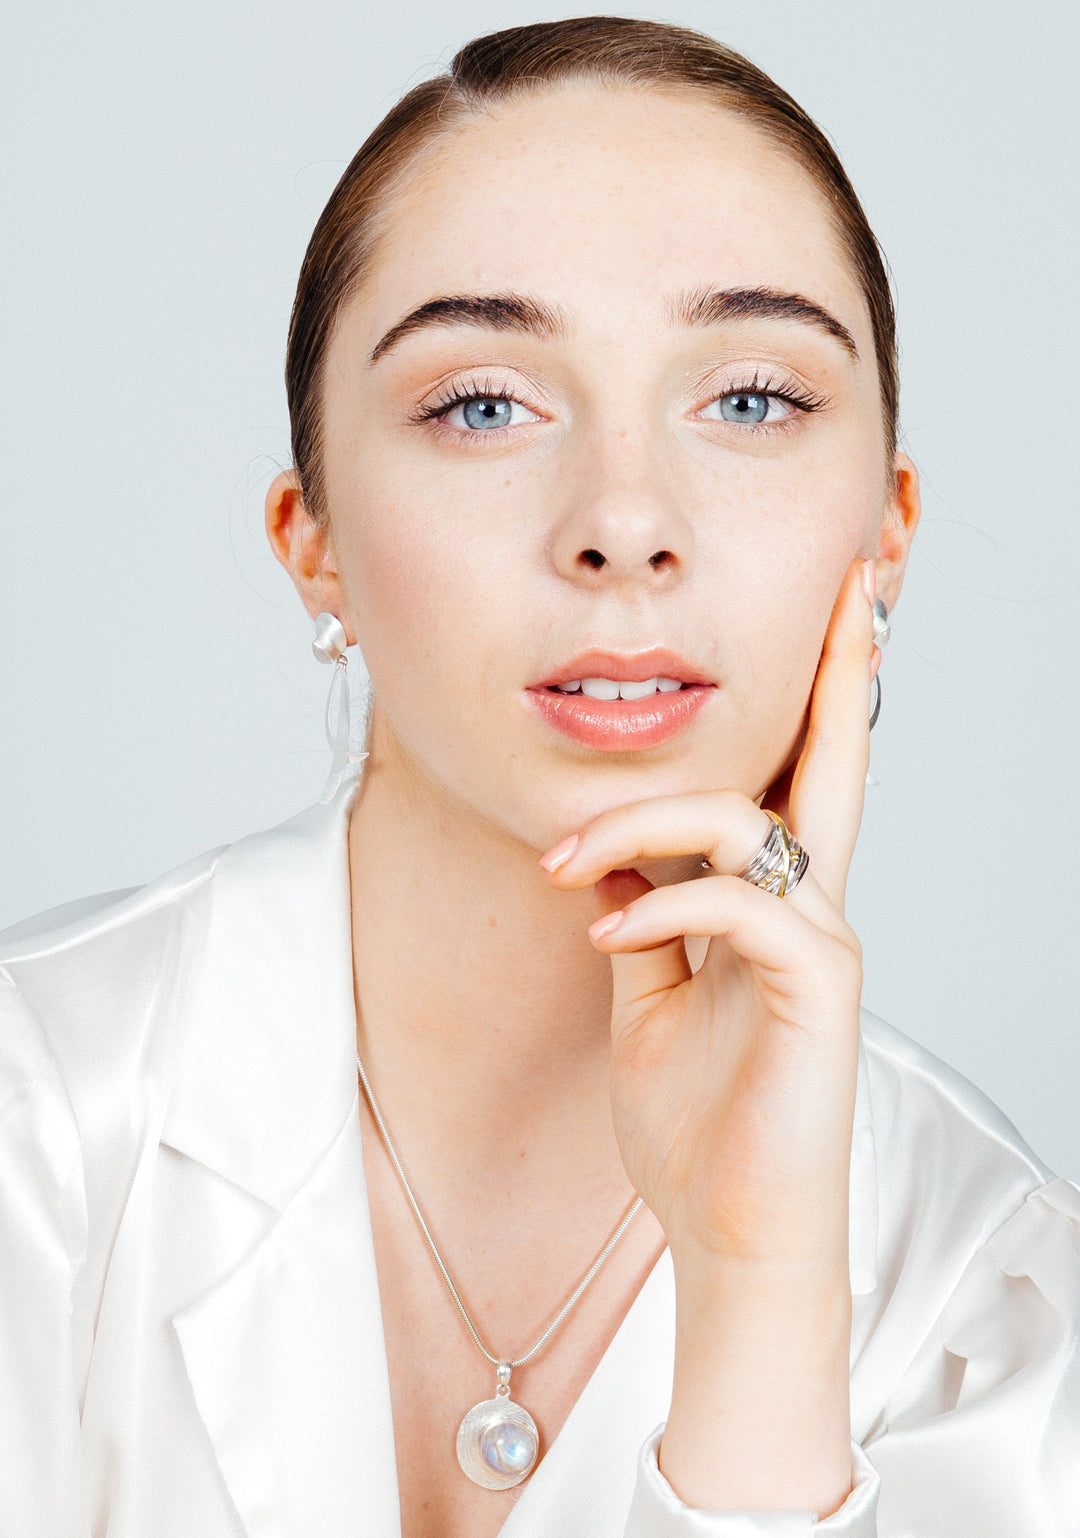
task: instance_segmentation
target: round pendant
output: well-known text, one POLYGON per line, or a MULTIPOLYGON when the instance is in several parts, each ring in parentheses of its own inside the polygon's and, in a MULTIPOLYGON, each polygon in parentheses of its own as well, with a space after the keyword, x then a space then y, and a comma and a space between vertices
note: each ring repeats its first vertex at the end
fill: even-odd
POLYGON ((465 1416, 459 1428, 456 1441, 457 1458, 463 1471, 475 1484, 488 1489, 506 1489, 521 1483, 533 1470, 539 1451, 539 1434, 531 1415, 504 1392, 477 1404, 465 1416))

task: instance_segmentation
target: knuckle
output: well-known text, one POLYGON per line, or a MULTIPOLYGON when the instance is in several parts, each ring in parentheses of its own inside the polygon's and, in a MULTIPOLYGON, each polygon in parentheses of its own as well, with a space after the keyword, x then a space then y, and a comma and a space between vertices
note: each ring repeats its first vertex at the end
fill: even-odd
POLYGON ((713 793, 718 814, 726 818, 750 808, 758 810, 755 804, 743 793, 731 787, 724 787, 713 793))
POLYGON ((623 808, 610 808, 594 816, 581 830, 581 850, 588 846, 591 852, 604 843, 614 827, 618 826, 620 812, 623 808))
POLYGON ((591 869, 606 866, 609 860, 621 858, 635 842, 635 832, 633 823, 626 815, 628 808, 616 807, 598 814, 581 830, 579 847, 574 857, 578 867, 591 869))
POLYGON ((861 972, 863 961, 863 950, 861 942, 853 929, 845 924, 842 938, 851 953, 854 963, 861 972))
POLYGON ((841 944, 835 962, 838 981, 845 990, 857 996, 861 994, 863 978, 862 948, 852 934, 849 940, 845 939, 841 944))

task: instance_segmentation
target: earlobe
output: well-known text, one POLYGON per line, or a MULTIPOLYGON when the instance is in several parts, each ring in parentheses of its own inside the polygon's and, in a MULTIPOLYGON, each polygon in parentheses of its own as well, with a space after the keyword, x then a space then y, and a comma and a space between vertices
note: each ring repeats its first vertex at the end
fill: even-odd
POLYGON ((897 452, 894 458, 894 475, 893 488, 882 520, 876 557, 878 593, 891 612, 899 596, 913 539, 918 525, 921 509, 918 471, 913 461, 905 454, 897 452))
MULTIPOLYGON (((275 556, 288 572, 309 614, 314 619, 320 612, 329 612, 339 617, 349 633, 350 627, 343 611, 343 594, 328 530, 325 524, 317 524, 308 513, 295 469, 276 475, 267 492, 265 504, 265 524, 268 538, 275 556)), ((350 633, 349 645, 355 643, 350 633)))

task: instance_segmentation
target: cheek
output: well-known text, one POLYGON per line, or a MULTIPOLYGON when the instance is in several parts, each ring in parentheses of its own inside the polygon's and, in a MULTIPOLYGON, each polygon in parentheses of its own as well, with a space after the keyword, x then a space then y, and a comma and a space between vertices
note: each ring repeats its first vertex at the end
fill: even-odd
POLYGON ((827 444, 806 453, 735 461, 720 474, 697 483, 698 522, 703 532, 702 553, 733 612, 746 618, 754 611, 779 635, 823 612, 826 621, 847 567, 856 555, 872 555, 883 507, 881 453, 852 454, 849 442, 832 454, 827 444))
POLYGON ((824 638, 839 590, 852 559, 873 554, 882 510, 883 452, 869 439, 865 453, 853 454, 849 438, 842 453, 818 452, 786 458, 746 460, 733 467, 722 483, 713 482, 710 516, 701 520, 707 532, 700 554, 709 572, 717 650, 728 686, 728 696, 748 748, 768 756, 793 745, 812 688, 824 638))
POLYGON ((349 518, 346 532, 338 540, 338 552, 362 652, 373 671, 395 659, 410 658, 417 663, 438 659, 456 613, 468 603, 462 580, 467 564, 455 556, 453 539, 430 517, 410 506, 375 495, 366 495, 363 513, 349 518))
POLYGON ((483 696, 482 679, 498 656, 518 603, 510 589, 515 576, 473 518, 432 493, 430 483, 411 492, 396 480, 393 490, 370 479, 352 504, 338 496, 332 504, 337 530, 335 546, 355 633, 382 709, 407 738, 452 711, 459 724, 470 699, 477 705, 483 696))

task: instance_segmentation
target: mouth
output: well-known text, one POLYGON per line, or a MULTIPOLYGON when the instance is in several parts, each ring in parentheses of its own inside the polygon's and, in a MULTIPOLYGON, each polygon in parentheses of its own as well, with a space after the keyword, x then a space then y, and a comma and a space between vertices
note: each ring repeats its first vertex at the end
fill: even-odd
POLYGON ((550 727, 585 746, 603 751, 624 751, 655 747, 689 726, 716 691, 717 685, 675 654, 661 647, 630 655, 593 651, 580 654, 526 691, 533 706, 550 727))

